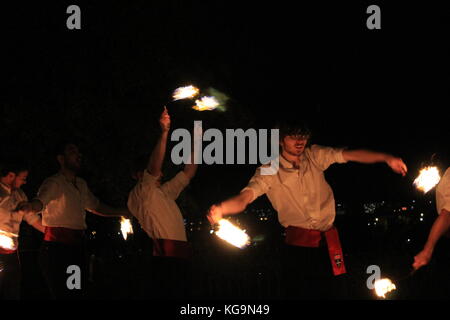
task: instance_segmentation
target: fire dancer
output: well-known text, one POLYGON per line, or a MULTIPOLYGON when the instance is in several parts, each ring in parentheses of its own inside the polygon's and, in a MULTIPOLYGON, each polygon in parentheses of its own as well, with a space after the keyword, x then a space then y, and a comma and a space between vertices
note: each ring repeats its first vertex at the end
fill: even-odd
POLYGON ((147 295, 152 290, 158 297, 170 298, 184 296, 188 288, 185 287, 191 252, 191 247, 187 240, 183 217, 175 201, 194 176, 197 169, 197 164, 186 164, 183 170, 170 180, 161 185, 162 167, 166 150, 167 140, 170 128, 171 120, 166 107, 159 120, 161 133, 150 157, 138 159, 135 164, 134 175, 138 182, 129 194, 128 207, 152 241, 153 256, 151 260, 153 286, 147 289, 147 295))
POLYGON ((417 254, 414 259, 413 268, 416 270, 428 264, 432 257, 436 245, 442 236, 450 237, 450 168, 449 166, 436 188, 436 203, 438 215, 431 229, 427 240, 422 251, 417 254))
POLYGON ((280 168, 274 175, 262 175, 259 167, 247 186, 238 195, 210 208, 208 218, 211 223, 216 223, 225 215, 237 214, 245 210, 248 205, 261 195, 266 194, 277 212, 279 221, 286 229, 286 234, 282 257, 283 275, 287 298, 343 298, 341 293, 345 276, 338 276, 346 273, 343 255, 337 231, 333 224, 335 217, 335 203, 333 193, 324 176, 324 172, 331 164, 352 161, 364 163, 385 162, 394 171, 405 176, 407 168, 401 159, 388 154, 364 150, 346 150, 310 144, 311 133, 306 124, 300 124, 287 122, 279 126, 281 154, 279 158, 280 168))
POLYGON ((30 209, 36 212, 42 212, 42 222, 45 227, 45 233, 40 252, 40 261, 44 276, 53 299, 74 299, 83 298, 86 292, 86 283, 87 275, 85 247, 85 231, 87 227, 85 219, 86 210, 97 215, 111 217, 129 216, 130 214, 127 208, 113 208, 101 202, 93 195, 84 179, 77 176, 81 168, 81 162, 82 156, 76 143, 65 141, 56 148, 56 156, 60 169, 58 173, 46 179, 41 185, 36 198, 30 202, 30 209), (78 266, 81 271, 81 289, 70 289, 67 285, 68 277, 72 274, 67 271, 70 265, 78 266))
POLYGON ((0 275, 0 299, 11 300, 16 300, 20 298, 20 289, 21 273, 18 255, 18 239, 21 222, 24 220, 39 231, 44 232, 44 228, 41 223, 41 217, 35 213, 25 210, 28 199, 26 195, 21 188, 26 182, 29 173, 29 169, 25 165, 16 163, 17 164, 4 164, 0 171, 0 275))

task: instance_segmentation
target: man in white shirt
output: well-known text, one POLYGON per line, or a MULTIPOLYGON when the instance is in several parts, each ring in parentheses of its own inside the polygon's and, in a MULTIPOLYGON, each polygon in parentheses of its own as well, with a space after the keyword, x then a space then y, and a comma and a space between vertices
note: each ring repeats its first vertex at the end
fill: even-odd
POLYGON ((21 186, 25 184, 28 176, 29 171, 26 166, 17 163, 15 164, 3 164, 0 171, 0 270, 0 299, 20 299, 20 285, 21 277, 20 262, 18 256, 18 241, 20 225, 23 220, 38 230, 44 233, 44 228, 41 223, 41 217, 33 212, 23 210, 28 200, 26 194, 22 191, 21 186))
POLYGON ((240 213, 259 196, 266 194, 278 214, 279 222, 287 229, 282 264, 286 298, 338 298, 340 293, 336 283, 341 281, 338 276, 346 273, 343 255, 337 230, 333 225, 335 217, 335 203, 332 190, 324 176, 324 171, 334 163, 344 163, 350 161, 365 163, 385 162, 397 173, 405 175, 407 170, 406 166, 401 159, 387 154, 363 150, 351 150, 338 149, 316 145, 310 145, 310 132, 307 126, 293 122, 287 122, 279 126, 281 154, 279 158, 279 169, 274 175, 262 175, 259 167, 247 186, 236 196, 210 208, 208 218, 213 225, 224 216, 240 213))
POLYGON ((196 173, 197 165, 193 164, 186 164, 183 171, 179 172, 176 176, 161 185, 162 167, 166 150, 167 140, 170 128, 170 118, 166 107, 160 117, 161 134, 149 159, 139 165, 135 170, 134 174, 138 181, 136 185, 129 194, 128 203, 128 208, 138 220, 141 226, 152 240, 153 247, 152 252, 153 257, 150 262, 152 273, 152 288, 147 288, 147 293, 153 293, 156 298, 167 298, 182 297, 187 290, 186 279, 190 277, 187 272, 191 255, 191 248, 186 236, 183 216, 175 201, 196 173))
POLYGON ((30 206, 34 212, 42 212, 42 223, 45 227, 44 241, 41 247, 40 260, 44 275, 52 297, 56 299, 62 299, 83 298, 85 294, 87 274, 85 251, 85 231, 87 227, 85 220, 86 210, 97 215, 110 217, 129 216, 128 208, 113 208, 102 203, 91 193, 84 179, 76 176, 80 169, 82 156, 77 145, 69 141, 65 141, 57 146, 56 155, 61 170, 56 174, 46 179, 40 187, 36 198, 31 201, 30 206), (68 288, 67 283, 68 278, 74 271, 68 272, 68 267, 74 265, 81 269, 81 289, 68 288))

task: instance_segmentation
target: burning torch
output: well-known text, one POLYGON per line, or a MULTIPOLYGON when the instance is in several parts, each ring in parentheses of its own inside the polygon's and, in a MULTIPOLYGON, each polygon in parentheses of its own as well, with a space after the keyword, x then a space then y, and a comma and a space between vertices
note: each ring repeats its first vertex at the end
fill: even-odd
POLYGON ((226 219, 222 219, 217 222, 213 231, 218 237, 224 240, 234 246, 242 249, 243 248, 250 244, 250 238, 245 231, 236 226, 226 219))

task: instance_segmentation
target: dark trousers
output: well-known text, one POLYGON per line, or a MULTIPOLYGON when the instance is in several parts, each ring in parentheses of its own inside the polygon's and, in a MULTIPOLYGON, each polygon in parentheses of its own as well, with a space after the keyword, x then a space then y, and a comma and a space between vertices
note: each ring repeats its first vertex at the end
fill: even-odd
POLYGON ((21 277, 20 264, 19 257, 17 252, 10 254, 0 254, 0 300, 20 300, 20 285, 21 277))
POLYGON ((43 241, 40 251, 39 260, 44 277, 52 298, 68 300, 86 298, 88 272, 87 265, 87 259, 84 245, 68 245, 56 242, 43 241), (78 274, 82 289, 74 288, 70 285, 77 283, 78 274), (79 267, 80 273, 76 271, 70 270, 69 266, 74 266, 79 267))
POLYGON ((319 248, 315 248, 286 245, 282 247, 282 276, 285 299, 320 300, 325 299, 344 299, 348 298, 346 289, 347 275, 334 276, 326 244, 322 243, 319 248))
POLYGON ((136 280, 138 281, 137 285, 138 291, 135 297, 138 299, 185 299, 191 297, 192 279, 192 263, 190 259, 186 259, 170 257, 160 257, 148 255, 140 258, 141 261, 139 271, 140 276, 136 280))

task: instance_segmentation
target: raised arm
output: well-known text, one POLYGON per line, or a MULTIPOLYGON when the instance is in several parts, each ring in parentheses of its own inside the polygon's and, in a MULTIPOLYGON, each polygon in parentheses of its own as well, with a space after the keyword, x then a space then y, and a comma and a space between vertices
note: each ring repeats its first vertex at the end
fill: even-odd
POLYGON ((158 177, 162 174, 162 167, 165 155, 167 143, 167 140, 170 128, 170 117, 166 107, 164 107, 164 110, 160 117, 159 121, 161 128, 161 134, 155 147, 152 152, 147 168, 148 172, 153 176, 158 177))
POLYGON ((203 132, 200 127, 199 129, 194 129, 194 140, 192 141, 191 148, 191 152, 190 157, 188 163, 186 163, 183 170, 188 179, 192 179, 195 175, 198 167, 198 165, 194 163, 194 154, 195 146, 196 142, 201 141, 203 134, 203 132))
POLYGON ((343 156, 346 161, 351 161, 369 164, 374 163, 384 162, 395 172, 404 176, 406 175, 407 171, 407 167, 401 158, 396 157, 389 154, 371 151, 369 150, 343 150, 343 156))
POLYGON ((253 196, 253 191, 250 189, 245 189, 239 194, 217 205, 213 205, 209 210, 207 217, 211 224, 217 223, 223 216, 227 215, 231 215, 240 213, 245 210, 248 205, 252 202, 253 196))

